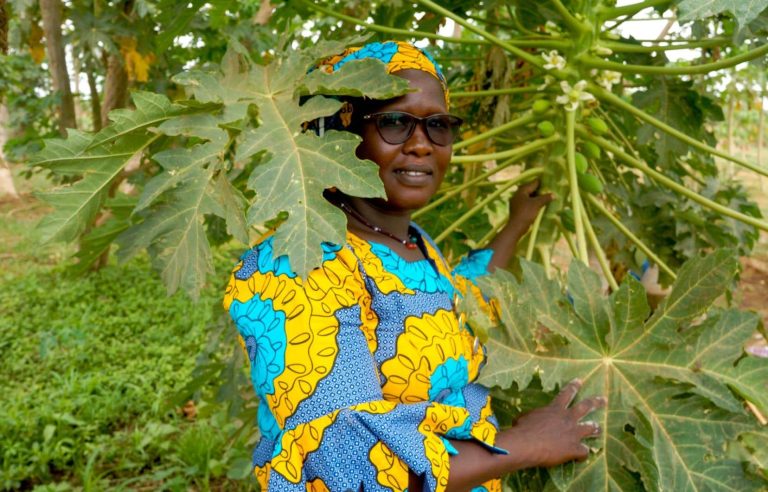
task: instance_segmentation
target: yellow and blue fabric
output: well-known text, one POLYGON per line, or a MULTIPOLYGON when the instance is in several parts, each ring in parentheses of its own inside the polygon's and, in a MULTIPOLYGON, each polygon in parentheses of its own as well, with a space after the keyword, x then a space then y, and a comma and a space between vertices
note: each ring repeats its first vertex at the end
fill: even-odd
POLYGON ((439 81, 443 89, 447 107, 449 103, 449 94, 447 82, 437 62, 429 53, 416 47, 409 43, 401 41, 371 42, 361 47, 352 47, 339 54, 328 58, 319 63, 318 68, 330 73, 337 70, 349 61, 374 58, 380 60, 385 64, 388 73, 394 73, 402 70, 413 69, 429 73, 439 81))
MULTIPOLYGON (((253 455, 254 470, 263 490, 275 491, 406 491, 409 471, 424 477, 425 490, 444 491, 450 470, 449 456, 457 452, 447 439, 473 440, 495 451, 497 424, 491 410, 488 389, 474 383, 485 361, 485 350, 466 326, 461 326, 453 307, 458 283, 471 284, 475 277, 485 273, 492 252, 475 251, 452 272, 430 240, 420 242, 427 259, 409 262, 383 244, 368 242, 348 232, 346 245, 323 244, 324 262, 304 279, 292 272, 287 256, 273 257, 272 238, 268 238, 246 253, 233 271, 223 302, 235 323, 248 356, 252 381, 259 399, 258 424, 262 435, 253 455)), ((497 479, 475 489, 479 491, 501 490, 497 479)))

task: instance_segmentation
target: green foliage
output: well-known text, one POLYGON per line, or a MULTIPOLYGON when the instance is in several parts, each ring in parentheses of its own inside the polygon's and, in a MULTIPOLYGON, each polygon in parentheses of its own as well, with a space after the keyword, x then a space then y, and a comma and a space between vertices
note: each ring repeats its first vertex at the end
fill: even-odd
POLYGON ((727 11, 733 14, 740 25, 747 25, 760 15, 768 6, 768 1, 764 0, 683 0, 679 2, 680 16, 681 20, 685 21, 695 19, 701 19, 713 16, 727 11))
POLYGON ((300 97, 319 92, 341 96, 388 98, 401 93, 408 87, 403 79, 387 75, 381 62, 366 61, 350 63, 334 74, 308 70, 322 55, 340 50, 344 45, 333 44, 299 53, 285 54, 266 66, 256 65, 233 49, 226 55, 219 72, 190 71, 175 78, 193 99, 172 104, 165 96, 141 92, 134 94, 135 110, 118 110, 111 114, 112 124, 93 136, 73 131, 67 140, 50 140, 31 164, 78 181, 40 196, 56 209, 40 223, 45 239, 71 241, 88 232, 84 253, 79 256, 85 266, 116 237, 123 260, 148 248, 171 294, 180 288, 194 297, 212 271, 207 216, 224 219, 228 233, 243 243, 248 243, 247 225, 260 225, 282 212, 289 214, 274 238, 278 253, 289 253, 295 270, 303 275, 321 262, 321 241, 343 242, 345 223, 343 213, 324 200, 322 191, 333 186, 356 196, 383 196, 375 164, 355 158, 354 151, 360 138, 348 132, 328 132, 322 137, 301 131, 301 123, 334 113, 342 102, 318 95, 301 104, 300 97), (114 191, 113 187, 128 163, 150 147, 160 170, 148 170, 149 178, 128 219, 107 222, 91 231, 93 222, 114 191), (245 221, 246 191, 237 182, 245 181, 256 196, 245 221))
POLYGON ((490 332, 488 364, 481 375, 482 382, 494 387, 526 389, 536 374, 546 392, 574 377, 584 379, 582 394, 604 394, 609 405, 595 417, 605 431, 593 444, 597 451, 586 464, 568 465, 549 472, 558 490, 720 490, 725 484, 739 490, 759 490, 767 483, 744 471, 741 460, 730 457, 727 451, 742 442, 741 450, 750 449, 752 463, 759 463, 761 451, 768 443, 755 419, 743 409, 743 398, 751 402, 764 414, 768 409, 768 362, 744 354, 743 345, 758 325, 757 314, 711 307, 714 301, 726 291, 739 266, 731 251, 721 250, 683 265, 668 297, 652 315, 642 286, 631 277, 609 297, 601 296, 599 276, 576 261, 571 264, 565 293, 557 282, 547 279, 542 267, 523 261, 521 281, 502 271, 483 283, 483 288, 495 298, 506 300, 500 303, 501 328, 490 332))
MULTIPOLYGON (((0 283, 0 339, 3 405, 0 409, 0 490, 28 489, 44 483, 59 483, 57 490, 70 490, 73 484, 90 491, 149 485, 154 490, 177 490, 193 484, 205 490, 214 482, 228 482, 232 490, 241 487, 227 480, 245 478, 249 473, 251 426, 243 435, 241 426, 231 420, 227 404, 215 403, 215 386, 204 385, 191 392, 184 388, 194 373, 201 347, 211 344, 209 357, 227 361, 238 348, 230 335, 222 339, 212 338, 211 333, 227 333, 228 325, 218 326, 214 312, 220 311, 220 288, 204 290, 201 303, 194 304, 184 296, 169 297, 143 257, 121 267, 111 266, 87 277, 74 279, 60 271, 31 271, 0 283), (198 418, 189 422, 176 411, 190 399, 195 399, 198 418)), ((238 368, 242 370, 242 358, 234 358, 238 368)))

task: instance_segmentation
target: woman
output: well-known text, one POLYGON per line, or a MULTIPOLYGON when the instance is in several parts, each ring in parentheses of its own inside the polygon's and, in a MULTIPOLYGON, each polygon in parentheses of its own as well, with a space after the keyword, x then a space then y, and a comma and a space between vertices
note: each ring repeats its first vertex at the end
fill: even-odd
POLYGON ((438 189, 450 161, 452 136, 461 120, 448 114, 447 86, 436 62, 407 43, 388 42, 352 49, 326 62, 325 69, 334 70, 352 59, 375 57, 385 61, 389 71, 408 80, 413 91, 392 100, 345 104, 345 122, 351 110, 351 128, 363 138, 356 154, 378 164, 387 199, 362 199, 334 191, 326 196, 349 216, 346 245, 323 244, 324 262, 304 280, 292 273, 289 257, 273 258, 271 238, 265 240, 243 256, 229 283, 224 304, 234 319, 251 362, 252 379, 260 400, 258 420, 262 438, 254 453, 255 472, 263 488, 271 490, 471 490, 501 490, 497 477, 515 470, 535 466, 551 466, 587 456, 588 449, 581 440, 599 434, 599 426, 579 420, 603 403, 600 398, 589 398, 568 408, 581 383, 570 382, 551 404, 521 417, 513 428, 498 432, 487 389, 475 384, 486 354, 467 326, 462 326, 453 310, 454 298, 489 268, 506 267, 516 244, 550 196, 534 196, 535 184, 522 187, 510 203, 510 221, 487 250, 473 252, 451 272, 431 239, 409 219, 413 211, 426 204, 438 189))

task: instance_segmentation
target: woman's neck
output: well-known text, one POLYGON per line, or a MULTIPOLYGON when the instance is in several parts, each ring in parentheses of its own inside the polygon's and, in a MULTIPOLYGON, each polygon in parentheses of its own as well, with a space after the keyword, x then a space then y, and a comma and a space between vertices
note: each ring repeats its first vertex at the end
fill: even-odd
POLYGON ((344 197, 345 203, 351 207, 360 217, 356 217, 355 214, 350 214, 349 221, 355 230, 361 230, 370 231, 372 226, 376 226, 399 238, 407 240, 409 236, 409 229, 411 221, 411 213, 408 211, 399 211, 388 209, 379 205, 376 200, 353 197, 344 197))

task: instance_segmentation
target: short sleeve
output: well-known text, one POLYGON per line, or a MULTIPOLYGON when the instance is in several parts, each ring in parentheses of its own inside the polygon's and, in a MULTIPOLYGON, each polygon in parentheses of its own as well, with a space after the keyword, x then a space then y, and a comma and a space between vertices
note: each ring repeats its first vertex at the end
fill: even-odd
POLYGON ((342 490, 406 490, 409 470, 424 477, 425 490, 443 490, 447 485, 452 448, 446 439, 473 439, 494 450, 496 429, 485 389, 477 385, 463 387, 464 405, 453 405, 449 402, 425 401, 405 404, 386 400, 382 392, 380 371, 375 361, 365 327, 371 325, 370 298, 355 255, 346 247, 324 244, 324 262, 304 279, 294 274, 286 257, 274 258, 270 238, 244 255, 231 275, 223 304, 232 318, 248 355, 251 380, 259 399, 258 422, 262 437, 254 452, 255 473, 262 487, 271 491, 342 490))

